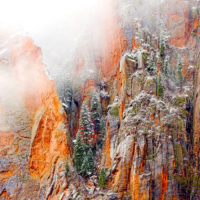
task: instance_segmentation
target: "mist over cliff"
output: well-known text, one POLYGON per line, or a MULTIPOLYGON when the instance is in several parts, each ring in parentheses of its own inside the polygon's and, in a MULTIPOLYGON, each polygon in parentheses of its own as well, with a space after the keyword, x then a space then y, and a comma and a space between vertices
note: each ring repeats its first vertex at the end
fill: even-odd
POLYGON ((199 102, 200 98, 199 44, 200 40, 200 4, 198 0, 89 0, 27 1, 23 0, 15 1, 0 1, 1 5, 0 12, 0 199, 5 200, 58 200, 73 200, 92 199, 99 200, 130 200, 147 199, 158 200, 196 200, 200 199, 200 138, 199 134, 200 126, 199 102))
MULTIPOLYGON (((22 0, 14 3, 13 7, 9 6, 11 2, 4 2, 4 9, 1 10, 1 19, 0 23, 3 29, 29 35, 33 38, 35 44, 41 48, 43 57, 43 61, 47 66, 51 78, 59 81, 63 74, 73 73, 74 67, 74 62, 78 53, 81 52, 86 62, 86 69, 92 68, 93 71, 96 67, 96 58, 102 56, 103 43, 114 30, 110 30, 111 28, 107 22, 109 18, 115 15, 118 19, 117 23, 121 24, 121 27, 125 26, 128 27, 133 26, 134 20, 139 19, 143 21, 143 23, 148 24, 149 28, 154 28, 160 23, 159 21, 160 9, 159 11, 160 1, 158 0, 144 1, 120 1, 113 2, 113 7, 111 8, 112 1, 89 0, 85 1, 77 1, 73 2, 69 0, 65 1, 61 0, 57 2, 52 0, 51 2, 45 1, 41 2, 39 1, 31 2, 30 4, 22 0)), ((128 34, 126 40, 130 41, 130 34, 128 34)))

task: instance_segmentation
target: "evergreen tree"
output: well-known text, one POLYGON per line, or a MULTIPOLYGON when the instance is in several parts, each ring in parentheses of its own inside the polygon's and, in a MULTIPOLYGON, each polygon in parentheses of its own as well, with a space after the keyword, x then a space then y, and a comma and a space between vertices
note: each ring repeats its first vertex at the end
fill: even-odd
POLYGON ((89 145, 91 143, 92 139, 92 135, 94 134, 93 129, 93 124, 91 118, 91 113, 90 113, 87 105, 86 102, 84 102, 81 108, 81 115, 80 119, 81 121, 80 123, 81 127, 81 131, 83 135, 83 140, 86 145, 89 145))
POLYGON ((161 21, 161 26, 160 24, 161 28, 160 35, 160 40, 159 44, 160 54, 162 58, 164 56, 164 52, 167 46, 167 41, 168 43, 169 36, 167 32, 167 30, 164 24, 165 23, 161 21))
POLYGON ((163 89, 161 77, 160 72, 157 78, 157 95, 160 97, 164 96, 163 95, 163 91, 164 93, 163 89))
POLYGON ((169 60, 170 62, 170 57, 167 55, 164 60, 164 72, 165 76, 168 76, 170 71, 169 60))
POLYGON ((81 171, 81 167, 85 156, 85 150, 83 145, 81 136, 79 132, 78 132, 76 137, 76 141, 74 151, 73 157, 74 165, 78 173, 82 172, 81 171))
POLYGON ((72 84, 70 80, 68 79, 64 85, 63 88, 59 89, 62 91, 60 91, 61 95, 60 96, 62 103, 63 106, 66 113, 69 114, 71 112, 72 96, 72 84))
POLYGON ((102 168, 99 173, 99 182, 98 180, 99 184, 100 189, 101 188, 105 188, 106 184, 107 184, 106 177, 106 173, 104 168, 102 168))
POLYGON ((91 148, 88 150, 88 154, 84 157, 83 162, 81 168, 81 174, 83 177, 87 177, 87 176, 91 175, 94 170, 94 161, 93 154, 91 148))
POLYGON ((184 65, 182 57, 179 55, 178 54, 177 68, 177 73, 178 83, 180 86, 181 87, 182 87, 184 78, 183 77, 182 73, 182 69, 184 65))
POLYGON ((100 101, 97 93, 95 91, 92 97, 92 103, 91 108, 92 116, 92 120, 94 123, 94 129, 97 135, 98 134, 100 133, 100 101))
POLYGON ((156 74, 154 73, 158 70, 157 69, 156 65, 154 61, 154 57, 153 53, 151 53, 147 60, 147 66, 148 64, 147 69, 151 74, 156 74))
POLYGON ((94 170, 94 159, 92 149, 90 148, 88 152, 88 157, 87 155, 88 159, 88 172, 91 174, 94 170))
POLYGON ((81 174, 83 177, 87 177, 89 174, 89 167, 88 156, 86 156, 88 155, 84 156, 83 162, 81 166, 81 174))

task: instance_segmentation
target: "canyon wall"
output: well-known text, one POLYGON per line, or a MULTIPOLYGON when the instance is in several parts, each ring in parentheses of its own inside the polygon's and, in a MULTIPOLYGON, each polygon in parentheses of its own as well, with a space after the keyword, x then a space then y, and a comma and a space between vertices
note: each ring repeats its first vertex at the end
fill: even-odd
MULTIPOLYGON (((160 37, 156 38, 150 30, 148 33, 140 20, 133 21, 132 26, 129 26, 132 40, 132 53, 129 53, 128 40, 125 27, 121 26, 112 35, 111 41, 116 41, 108 46, 109 51, 103 57, 101 63, 98 59, 98 65, 101 78, 101 82, 104 86, 101 90, 107 94, 105 98, 101 96, 102 110, 106 112, 106 135, 101 156, 101 162, 100 167, 106 168, 110 175, 108 181, 108 187, 119 194, 119 198, 124 199, 128 198, 135 199, 189 199, 191 198, 198 199, 198 158, 194 158, 194 155, 198 156, 198 126, 199 122, 198 117, 198 94, 194 97, 195 90, 198 90, 198 59, 199 25, 198 2, 176 0, 178 1, 172 1, 164 2, 160 9, 162 14, 158 20, 163 20, 163 25, 155 30, 160 37), (174 73, 173 69, 179 65, 179 57, 181 57, 182 67, 180 76, 184 79, 183 83, 178 83, 177 77, 169 77, 174 73), (160 99, 158 92, 158 79, 161 74, 164 93, 160 99), (152 54, 156 67, 154 74, 148 69, 150 57, 152 54), (161 34, 166 34, 165 38, 167 42, 163 54, 161 44, 161 34), (169 56, 169 65, 171 69, 165 75, 165 64, 167 56, 169 56), (112 108, 117 110, 113 116, 112 112, 112 108), (193 119, 195 128, 193 132, 193 119), (194 102, 194 117, 193 116, 193 106, 194 102), (162 33, 162 29, 167 31, 162 33)), ((121 18, 116 18, 110 27, 116 27, 121 18)), ((99 86, 95 88, 99 91, 99 86)))
POLYGON ((4 43, 1 47, 0 62, 0 87, 1 91, 0 102, 0 199, 61 199, 145 199, 200 199, 199 184, 199 100, 199 20, 200 14, 198 1, 190 1, 180 0, 163 2, 160 8, 161 16, 155 20, 162 21, 161 25, 155 29, 148 30, 142 18, 129 20, 129 24, 122 24, 116 1, 106 1, 107 6, 105 12, 106 19, 101 50, 96 53, 96 46, 91 47, 88 51, 77 50, 77 54, 71 81, 68 102, 59 99, 54 83, 48 76, 45 66, 42 61, 41 49, 36 47, 31 38, 19 36, 3 39, 4 43), (95 170, 90 177, 84 178, 79 175, 74 167, 73 162, 74 141, 78 132, 82 130, 80 121, 82 105, 86 104, 92 113, 92 98, 94 93, 98 94, 101 109, 99 113, 104 124, 102 133, 97 132, 93 126, 92 144, 95 151, 95 170), (107 186, 101 189, 98 184, 98 173, 103 167, 106 172, 107 186), (85 56, 96 55, 95 62, 89 63, 85 56), (91 72, 85 69, 91 64, 95 70, 91 72), (83 73, 87 73, 87 78, 82 78, 83 73), (101 140, 101 146, 97 143, 101 140))
MULTIPOLYGON (((54 84, 45 73, 45 67, 42 61, 41 52, 39 48, 35 46, 33 42, 30 38, 19 36, 15 36, 6 40, 1 51, 1 70, 2 74, 1 79, 1 96, 0 100, 1 114, 1 124, 0 128, 1 146, 0 150, 1 154, 0 159, 0 187, 1 199, 38 199, 40 194, 42 199, 47 199, 50 195, 54 196, 52 191, 48 193, 47 187, 55 184, 55 187, 60 188, 59 182, 54 180, 58 172, 63 171, 65 162, 70 156, 69 137, 67 140, 67 130, 66 115, 59 100, 54 84)), ((65 171, 63 176, 59 177, 59 180, 65 177, 65 171)))

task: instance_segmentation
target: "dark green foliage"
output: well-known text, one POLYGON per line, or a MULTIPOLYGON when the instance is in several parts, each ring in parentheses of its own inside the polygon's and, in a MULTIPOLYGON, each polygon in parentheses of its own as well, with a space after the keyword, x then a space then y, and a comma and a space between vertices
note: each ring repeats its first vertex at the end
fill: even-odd
POLYGON ((92 113, 92 120, 94 124, 94 129, 97 135, 98 134, 100 133, 100 101, 97 93, 95 92, 92 97, 91 111, 92 113))
POLYGON ((92 150, 91 147, 88 151, 87 156, 86 153, 83 159, 83 162, 81 166, 81 173, 80 173, 84 178, 85 176, 85 178, 89 176, 93 173, 94 169, 94 159, 92 150))
MULTIPOLYGON (((94 169, 94 158, 93 153, 91 148, 90 147, 87 153, 87 151, 81 137, 80 132, 78 132, 77 135, 75 144, 73 157, 74 165, 78 173, 84 177, 87 177, 93 173, 94 169)), ((67 162, 66 164, 66 173, 67 175, 69 171, 69 167, 67 162)))
POLYGON ((164 90, 163 87, 160 73, 157 78, 157 96, 162 97, 163 97, 164 90))
POLYGON ((86 177, 92 174, 94 170, 94 160, 93 153, 91 149, 91 147, 88 151, 88 153, 84 158, 81 168, 81 175, 84 177, 86 177))
POLYGON ((74 165, 78 173, 82 172, 81 171, 81 167, 85 156, 85 149, 83 145, 82 139, 79 132, 78 131, 76 138, 76 142, 75 144, 73 157, 74 165))
POLYGON ((92 148, 90 148, 87 155, 88 159, 88 172, 91 173, 93 172, 94 168, 94 160, 93 153, 91 149, 92 148))
POLYGON ((86 153, 83 159, 83 162, 81 166, 81 170, 80 173, 84 178, 85 176, 85 178, 89 176, 93 173, 94 169, 94 159, 92 151, 91 147, 88 151, 87 156, 86 153))
POLYGON ((67 115, 68 114, 69 114, 71 110, 72 98, 73 93, 72 90, 72 85, 70 80, 67 80, 67 81, 64 85, 60 92, 61 94, 60 99, 61 97, 62 104, 67 115))
POLYGON ((100 121, 100 140, 102 143, 106 134, 106 123, 104 118, 103 120, 103 116, 100 121))
POLYGON ((157 70, 157 68, 154 60, 153 53, 150 53, 152 54, 148 57, 147 62, 147 72, 148 70, 151 74, 155 74, 157 70))
POLYGON ((81 108, 81 114, 80 118, 81 122, 80 121, 81 127, 81 132, 83 136, 83 140, 86 145, 90 144, 90 141, 91 143, 92 137, 90 137, 94 134, 93 129, 93 124, 91 118, 91 113, 90 113, 87 105, 86 102, 84 102, 81 108))
POLYGON ((178 83, 180 87, 182 87, 183 81, 184 79, 182 73, 182 69, 184 65, 183 61, 180 55, 178 55, 177 68, 177 73, 178 83))
POLYGON ((164 72, 165 76, 168 76, 169 74, 170 69, 170 65, 169 60, 170 62, 170 57, 168 56, 166 56, 164 60, 164 64, 163 69, 164 67, 164 72))
MULTIPOLYGON (((87 154, 86 155, 86 150, 84 146, 85 146, 82 141, 82 139, 80 135, 80 133, 78 133, 76 139, 76 140, 73 157, 74 165, 78 173, 84 177, 87 177, 93 173, 94 169, 94 160, 93 153, 91 148, 89 149, 87 154)), ((66 163, 66 173, 70 172, 69 171, 68 163, 66 163)))
POLYGON ((163 42, 160 42, 160 48, 159 46, 160 54, 162 57, 164 54, 165 47, 163 42))
POLYGON ((107 186, 106 173, 104 168, 102 168, 99 173, 99 178, 98 176, 99 181, 98 181, 100 189, 101 188, 105 188, 106 184, 107 186))
POLYGON ((161 25, 160 38, 159 43, 159 47, 160 55, 162 58, 165 54, 165 50, 167 46, 169 36, 168 35, 166 28, 165 29, 164 24, 162 21, 161 25))
POLYGON ((84 177, 86 177, 90 174, 88 173, 89 171, 88 172, 89 167, 88 156, 86 155, 83 160, 83 162, 81 166, 81 175, 84 177))

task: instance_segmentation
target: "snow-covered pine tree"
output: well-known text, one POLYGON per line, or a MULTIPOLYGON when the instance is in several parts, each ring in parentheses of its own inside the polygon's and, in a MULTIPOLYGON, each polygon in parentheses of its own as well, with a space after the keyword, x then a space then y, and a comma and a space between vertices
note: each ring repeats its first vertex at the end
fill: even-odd
POLYGON ((86 156, 85 149, 83 145, 82 139, 80 133, 81 132, 78 132, 76 137, 76 141, 75 144, 73 157, 74 165, 78 173, 82 172, 81 171, 81 167, 83 163, 84 157, 86 156))
POLYGON ((87 155, 88 159, 88 171, 90 175, 94 170, 94 158, 93 153, 91 148, 90 148, 87 155))
POLYGON ((89 175, 88 170, 89 172, 89 167, 88 156, 86 155, 83 160, 83 162, 81 166, 81 174, 83 177, 87 177, 89 175))
POLYGON ((64 85, 64 87, 62 91, 62 97, 61 97, 63 108, 64 106, 65 111, 67 114, 71 111, 72 97, 73 93, 72 95, 72 84, 70 80, 68 79, 64 85))
POLYGON ((160 56, 162 57, 164 56, 164 52, 167 46, 167 44, 169 39, 169 35, 163 21, 161 19, 161 25, 160 23, 161 28, 159 42, 160 56))
POLYGON ((91 109, 92 116, 92 120, 94 124, 94 129, 96 134, 99 134, 100 132, 100 101, 98 93, 95 91, 92 96, 91 109))
POLYGON ((91 147, 88 151, 87 155, 85 156, 81 167, 81 175, 84 177, 90 176, 94 170, 94 160, 93 153, 91 149, 91 147))
POLYGON ((181 88, 182 88, 183 83, 184 79, 182 73, 182 69, 184 65, 184 63, 182 58, 179 54, 178 56, 177 65, 177 73, 178 83, 181 88))
POLYGON ((89 109, 86 103, 87 102, 83 102, 81 109, 80 123, 81 131, 81 132, 83 136, 83 140, 86 145, 90 145, 92 141, 92 137, 94 133, 93 128, 93 124, 91 118, 91 112, 90 114, 89 109))
POLYGON ((147 69, 151 74, 155 74, 157 72, 157 68, 154 60, 154 55, 152 51, 151 54, 148 56, 147 61, 147 69))
POLYGON ((100 138, 99 142, 100 148, 102 146, 105 138, 106 132, 106 122, 103 116, 102 116, 100 120, 100 138))
POLYGON ((170 65, 169 60, 170 62, 170 57, 167 55, 164 60, 164 72, 165 76, 168 76, 170 72, 170 65))

